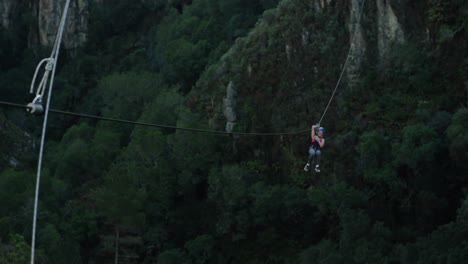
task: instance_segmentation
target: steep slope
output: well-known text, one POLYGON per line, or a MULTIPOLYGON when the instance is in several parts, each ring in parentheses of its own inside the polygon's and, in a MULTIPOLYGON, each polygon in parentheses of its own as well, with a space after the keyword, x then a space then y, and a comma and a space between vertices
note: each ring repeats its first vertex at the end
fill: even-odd
MULTIPOLYGON (((351 60, 346 77, 322 125, 327 128, 327 145, 324 151, 324 171, 321 176, 311 176, 300 171, 306 159, 308 134, 296 137, 264 138, 234 137, 225 150, 227 164, 254 160, 267 166, 268 181, 305 187, 313 183, 308 192, 312 203, 325 213, 323 220, 338 224, 340 232, 334 224, 326 225, 323 241, 304 253, 304 263, 330 257, 359 262, 377 262, 398 258, 370 245, 374 243, 405 243, 431 231, 439 225, 453 219, 460 202, 466 195, 466 189, 457 187, 468 183, 461 175, 466 174, 466 170, 454 161, 466 156, 452 149, 466 148, 465 140, 447 132, 457 127, 466 133, 467 73, 467 43, 466 20, 467 4, 460 1, 445 2, 439 1, 377 1, 366 2, 361 25, 356 25, 360 1, 282 1, 276 10, 267 11, 247 37, 239 39, 217 64, 211 66, 201 77, 188 99, 189 106, 205 114, 206 121, 214 128, 230 131, 269 132, 292 131, 307 128, 319 119, 337 80, 348 50, 352 46, 351 60), (355 43, 349 43, 356 26, 358 31, 355 43), (351 244, 359 236, 363 243, 351 244), (331 254, 319 255, 319 251, 327 251, 331 254)), ((452 258, 462 257, 461 246, 452 258)), ((413 255, 416 248, 408 247, 413 255)))
MULTIPOLYGON (((322 173, 312 174, 303 171, 310 139, 308 132, 294 136, 264 137, 216 136, 170 129, 164 130, 98 121, 54 116, 50 122, 40 198, 40 220, 38 224, 38 260, 45 263, 279 263, 424 263, 436 260, 458 263, 465 259, 468 127, 467 94, 467 2, 460 0, 400 1, 366 0, 361 22, 357 23, 362 0, 284 0, 279 3, 275 0, 117 1, 73 1, 87 10, 72 25, 88 25, 83 46, 63 55, 53 101, 54 107, 110 117, 188 127, 245 132, 285 132, 308 128, 319 119, 336 83, 348 51, 352 47, 350 61, 337 95, 322 123, 326 128, 322 173)), ((0 262, 12 263, 17 259, 27 259, 35 165, 18 155, 13 155, 22 165, 2 171, 0 175, 0 262)), ((17 51, 24 61, 0 52, 10 62, 2 64, 1 89, 12 97, 25 87, 40 51, 25 49, 29 35, 13 29, 5 34, 6 44, 23 43, 17 51)), ((29 138, 16 138, 21 132, 0 116, 0 124, 7 124, 6 141, 0 139, 2 150, 29 145, 29 138)), ((37 1, 50 19, 62 2, 37 1)), ((19 113, 6 115, 24 129, 41 120, 29 122, 19 113)), ((1 15, 19 9, 18 2, 4 0, 1 15)), ((42 23, 53 28, 54 20, 42 23)), ((23 23, 20 27, 30 29, 29 23, 23 23)))
MULTIPOLYGON (((51 47, 53 43, 64 4, 66 0, 58 1, 41 0, 39 1, 20 1, 2 0, 0 3, 0 14, 1 18, 0 25, 4 30, 10 30, 15 28, 18 24, 27 23, 30 28, 28 28, 29 31, 28 42, 30 46, 40 45, 47 47, 51 47)), ((64 35, 64 45, 66 49, 75 49, 79 47, 85 42, 88 31, 88 23, 90 8, 90 1, 78 0, 71 2, 70 13, 64 35)))

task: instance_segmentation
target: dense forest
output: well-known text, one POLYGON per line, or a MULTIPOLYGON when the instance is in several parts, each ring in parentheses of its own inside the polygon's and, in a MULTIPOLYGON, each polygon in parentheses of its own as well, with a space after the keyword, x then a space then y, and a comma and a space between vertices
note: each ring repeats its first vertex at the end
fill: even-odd
MULTIPOLYGON (((281 133, 308 129, 319 120, 336 83, 351 46, 350 61, 337 94, 321 124, 326 128, 321 173, 303 171, 311 139, 309 132, 279 136, 216 135, 172 129, 162 129, 54 114, 49 119, 39 202, 36 263, 153 263, 157 264, 210 263, 464 263, 468 256, 468 0, 308 0, 95 0, 76 1, 72 8, 83 2, 88 3, 86 40, 78 45, 62 47, 51 104, 51 108, 106 117, 183 127, 221 131, 257 133, 281 133), (363 7, 362 19, 358 20, 361 3, 363 7)), ((2 106, 0 112, 0 264, 29 263, 33 207, 42 117, 2 106)), ((50 53, 51 47, 37 42, 37 14, 32 9, 39 0, 20 0, 9 27, 0 27, 0 100, 26 104, 32 100, 29 87, 36 64, 50 53)))

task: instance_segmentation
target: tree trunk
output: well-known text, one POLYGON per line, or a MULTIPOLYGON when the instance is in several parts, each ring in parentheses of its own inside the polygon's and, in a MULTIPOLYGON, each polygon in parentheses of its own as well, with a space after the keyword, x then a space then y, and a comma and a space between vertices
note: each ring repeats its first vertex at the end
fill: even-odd
POLYGON ((119 229, 120 228, 116 227, 116 232, 115 249, 115 264, 118 264, 118 259, 119 255, 118 250, 119 252, 119 229))

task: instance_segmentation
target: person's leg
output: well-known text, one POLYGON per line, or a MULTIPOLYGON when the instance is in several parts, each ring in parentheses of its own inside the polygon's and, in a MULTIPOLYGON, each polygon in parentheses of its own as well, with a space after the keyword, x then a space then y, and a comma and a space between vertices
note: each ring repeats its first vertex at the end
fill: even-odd
POLYGON ((316 152, 314 148, 312 147, 310 147, 309 150, 309 157, 307 163, 310 164, 312 163, 314 158, 316 154, 316 152))
POLYGON ((319 166, 320 166, 321 152, 322 151, 318 150, 315 152, 316 158, 316 165, 319 166))
POLYGON ((309 149, 309 156, 307 162, 307 163, 304 168, 305 171, 309 171, 310 165, 313 160, 313 159, 315 155, 315 151, 311 146, 309 149))
POLYGON ((321 152, 322 151, 318 150, 315 152, 316 156, 316 165, 315 170, 316 172, 320 172, 320 164, 321 152))

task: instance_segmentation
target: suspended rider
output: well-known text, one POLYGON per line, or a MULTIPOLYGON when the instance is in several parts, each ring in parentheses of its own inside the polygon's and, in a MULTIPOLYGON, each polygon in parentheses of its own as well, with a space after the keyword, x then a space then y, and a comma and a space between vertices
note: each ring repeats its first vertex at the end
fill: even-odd
POLYGON ((321 150, 324 146, 325 142, 325 140, 323 137, 325 130, 324 128, 319 126, 320 125, 313 125, 311 131, 311 145, 309 149, 309 156, 306 164, 304 168, 305 171, 309 171, 311 165, 315 158, 316 163, 315 168, 315 172, 320 172, 320 166, 321 150))

